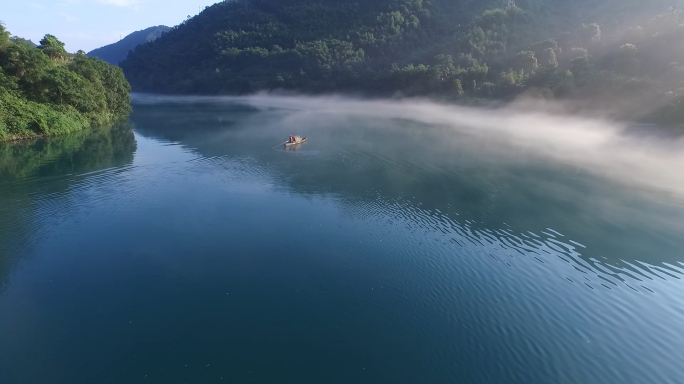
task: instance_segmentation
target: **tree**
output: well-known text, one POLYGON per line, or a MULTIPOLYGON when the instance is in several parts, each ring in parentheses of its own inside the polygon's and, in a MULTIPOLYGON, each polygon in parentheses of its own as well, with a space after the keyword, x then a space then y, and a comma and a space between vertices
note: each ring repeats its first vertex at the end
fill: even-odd
POLYGON ((587 73, 589 69, 589 62, 587 56, 577 56, 571 60, 571 72, 576 75, 583 75, 587 73))
POLYGON ((522 51, 517 54, 516 60, 516 64, 517 68, 522 70, 526 73, 530 74, 536 71, 539 67, 537 59, 533 51, 522 51))
POLYGON ((555 55, 561 54, 562 50, 559 45, 557 41, 553 39, 549 39, 544 41, 533 43, 529 48, 529 50, 534 51, 536 56, 539 57, 544 50, 549 49, 553 51, 555 55))
POLYGON ((556 68, 558 65, 557 57, 554 49, 550 48, 545 48, 539 56, 539 65, 543 67, 552 68, 556 68))
POLYGON ((454 66, 453 59, 450 55, 440 54, 435 57, 435 65, 433 66, 435 77, 439 79, 444 79, 456 73, 456 67, 454 66))
POLYGON ((460 53, 458 59, 458 65, 461 67, 465 68, 469 68, 478 65, 478 60, 474 58, 471 54, 468 54, 460 53))
POLYGON ((566 70, 556 75, 555 84, 552 90, 557 97, 562 97, 570 95, 574 89, 574 75, 570 70, 566 70))
POLYGON ((9 45, 10 41, 10 33, 6 31, 6 30, 5 26, 1 23, 0 24, 0 50, 4 50, 9 45))
POLYGON ((64 47, 64 43, 58 40, 54 35, 46 34, 40 42, 38 49, 42 50, 44 53, 52 59, 65 58, 68 54, 64 47))
POLYGON ((90 82, 77 74, 69 70, 63 66, 55 66, 48 71, 47 75, 44 79, 44 85, 47 91, 47 96, 51 103, 59 105, 70 105, 80 112, 85 113, 95 112, 101 113, 106 111, 106 103, 101 84, 90 82))
POLYGON ((525 77, 525 74, 523 70, 517 71, 513 70, 512 68, 507 71, 501 72, 499 76, 499 85, 503 87, 510 87, 520 85, 523 81, 525 77))

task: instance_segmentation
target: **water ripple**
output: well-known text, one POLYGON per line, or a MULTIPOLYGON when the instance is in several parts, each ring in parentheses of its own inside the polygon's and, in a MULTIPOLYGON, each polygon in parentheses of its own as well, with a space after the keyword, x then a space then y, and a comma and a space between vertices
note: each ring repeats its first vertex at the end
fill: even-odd
MULTIPOLYGON (((550 228, 540 232, 522 231, 516 234, 511 228, 476 228, 477 223, 471 220, 457 221, 442 212, 421 209, 419 205, 403 200, 384 201, 379 198, 371 202, 350 202, 344 211, 357 219, 380 221, 383 226, 394 225, 404 228, 417 239, 418 244, 436 242, 448 247, 455 245, 482 254, 495 261, 503 260, 506 264, 511 265, 510 257, 516 255, 533 259, 542 264, 554 265, 551 272, 565 274, 561 278, 581 284, 588 289, 617 289, 621 287, 639 292, 652 293, 657 288, 648 283, 655 280, 667 281, 669 279, 680 280, 684 272, 684 268, 666 263, 655 265, 641 261, 633 261, 621 260, 621 265, 616 265, 592 257, 592 249, 550 228), (554 263, 557 259, 561 264, 554 263)), ((417 250, 416 257, 420 257, 421 252, 417 250)))

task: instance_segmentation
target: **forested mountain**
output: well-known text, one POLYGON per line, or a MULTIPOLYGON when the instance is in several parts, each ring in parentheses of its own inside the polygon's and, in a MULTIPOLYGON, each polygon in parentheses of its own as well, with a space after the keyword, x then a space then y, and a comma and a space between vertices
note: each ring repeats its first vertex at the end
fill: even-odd
POLYGON ((538 97, 572 99, 579 105, 601 106, 635 116, 677 101, 684 92, 684 14, 673 7, 679 0, 541 0, 380 0, 369 2, 354 0, 232 0, 216 4, 182 23, 152 43, 141 45, 121 65, 134 90, 147 92, 211 94, 226 93, 248 93, 260 90, 282 89, 309 92, 349 92, 376 95, 428 95, 442 98, 475 100, 485 98, 509 99, 525 91, 538 97), (637 112, 633 105, 648 100, 637 112))
POLYGON ((129 51, 134 50, 138 45, 153 41, 171 29, 171 28, 161 25, 159 26, 150 27, 143 30, 134 32, 126 36, 118 42, 95 49, 87 53, 87 56, 99 58, 113 65, 117 65, 127 57, 129 51))
POLYGON ((12 39, 0 23, 0 141, 65 133, 80 130, 88 127, 110 124, 126 116, 130 110, 130 86, 120 69, 101 60, 87 57, 83 51, 73 54, 66 53, 62 42, 52 35, 46 35, 37 47, 22 39, 12 39))

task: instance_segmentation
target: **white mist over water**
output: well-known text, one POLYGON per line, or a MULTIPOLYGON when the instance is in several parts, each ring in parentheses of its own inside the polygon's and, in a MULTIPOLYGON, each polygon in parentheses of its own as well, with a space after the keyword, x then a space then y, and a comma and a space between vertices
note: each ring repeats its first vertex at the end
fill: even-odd
MULTIPOLYGON (((333 121, 353 118, 396 119, 409 120, 428 125, 447 127, 446 134, 451 133, 479 138, 491 145, 495 154, 507 161, 515 161, 518 154, 537 155, 549 160, 573 166, 596 175, 609 178, 627 185, 645 188, 674 195, 678 199, 684 198, 684 136, 662 138, 658 133, 659 127, 642 127, 645 134, 628 133, 629 124, 602 119, 550 113, 543 110, 519 109, 512 107, 497 109, 478 108, 441 104, 425 100, 363 100, 334 96, 317 97, 260 95, 245 97, 161 97, 150 95, 135 95, 134 100, 141 103, 170 102, 241 102, 260 109, 273 108, 289 110, 289 114, 284 124, 295 126, 317 120, 333 121)), ((440 144, 454 140, 454 137, 445 136, 440 144)), ((430 142, 416 144, 429 150, 430 142)))

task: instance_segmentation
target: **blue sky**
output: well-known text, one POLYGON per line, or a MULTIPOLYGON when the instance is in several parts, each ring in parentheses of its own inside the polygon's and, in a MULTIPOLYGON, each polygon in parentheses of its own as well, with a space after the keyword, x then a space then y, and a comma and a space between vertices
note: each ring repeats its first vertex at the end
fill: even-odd
POLYGON ((87 52, 91 50, 117 41, 132 32, 156 25, 166 25, 171 27, 180 23, 189 15, 194 16, 203 8, 220 1, 216 0, 44 0, 4 0, 0 15, 0 19, 11 34, 33 40, 36 44, 46 34, 52 34, 66 44, 67 51, 74 52, 81 49, 87 52))

